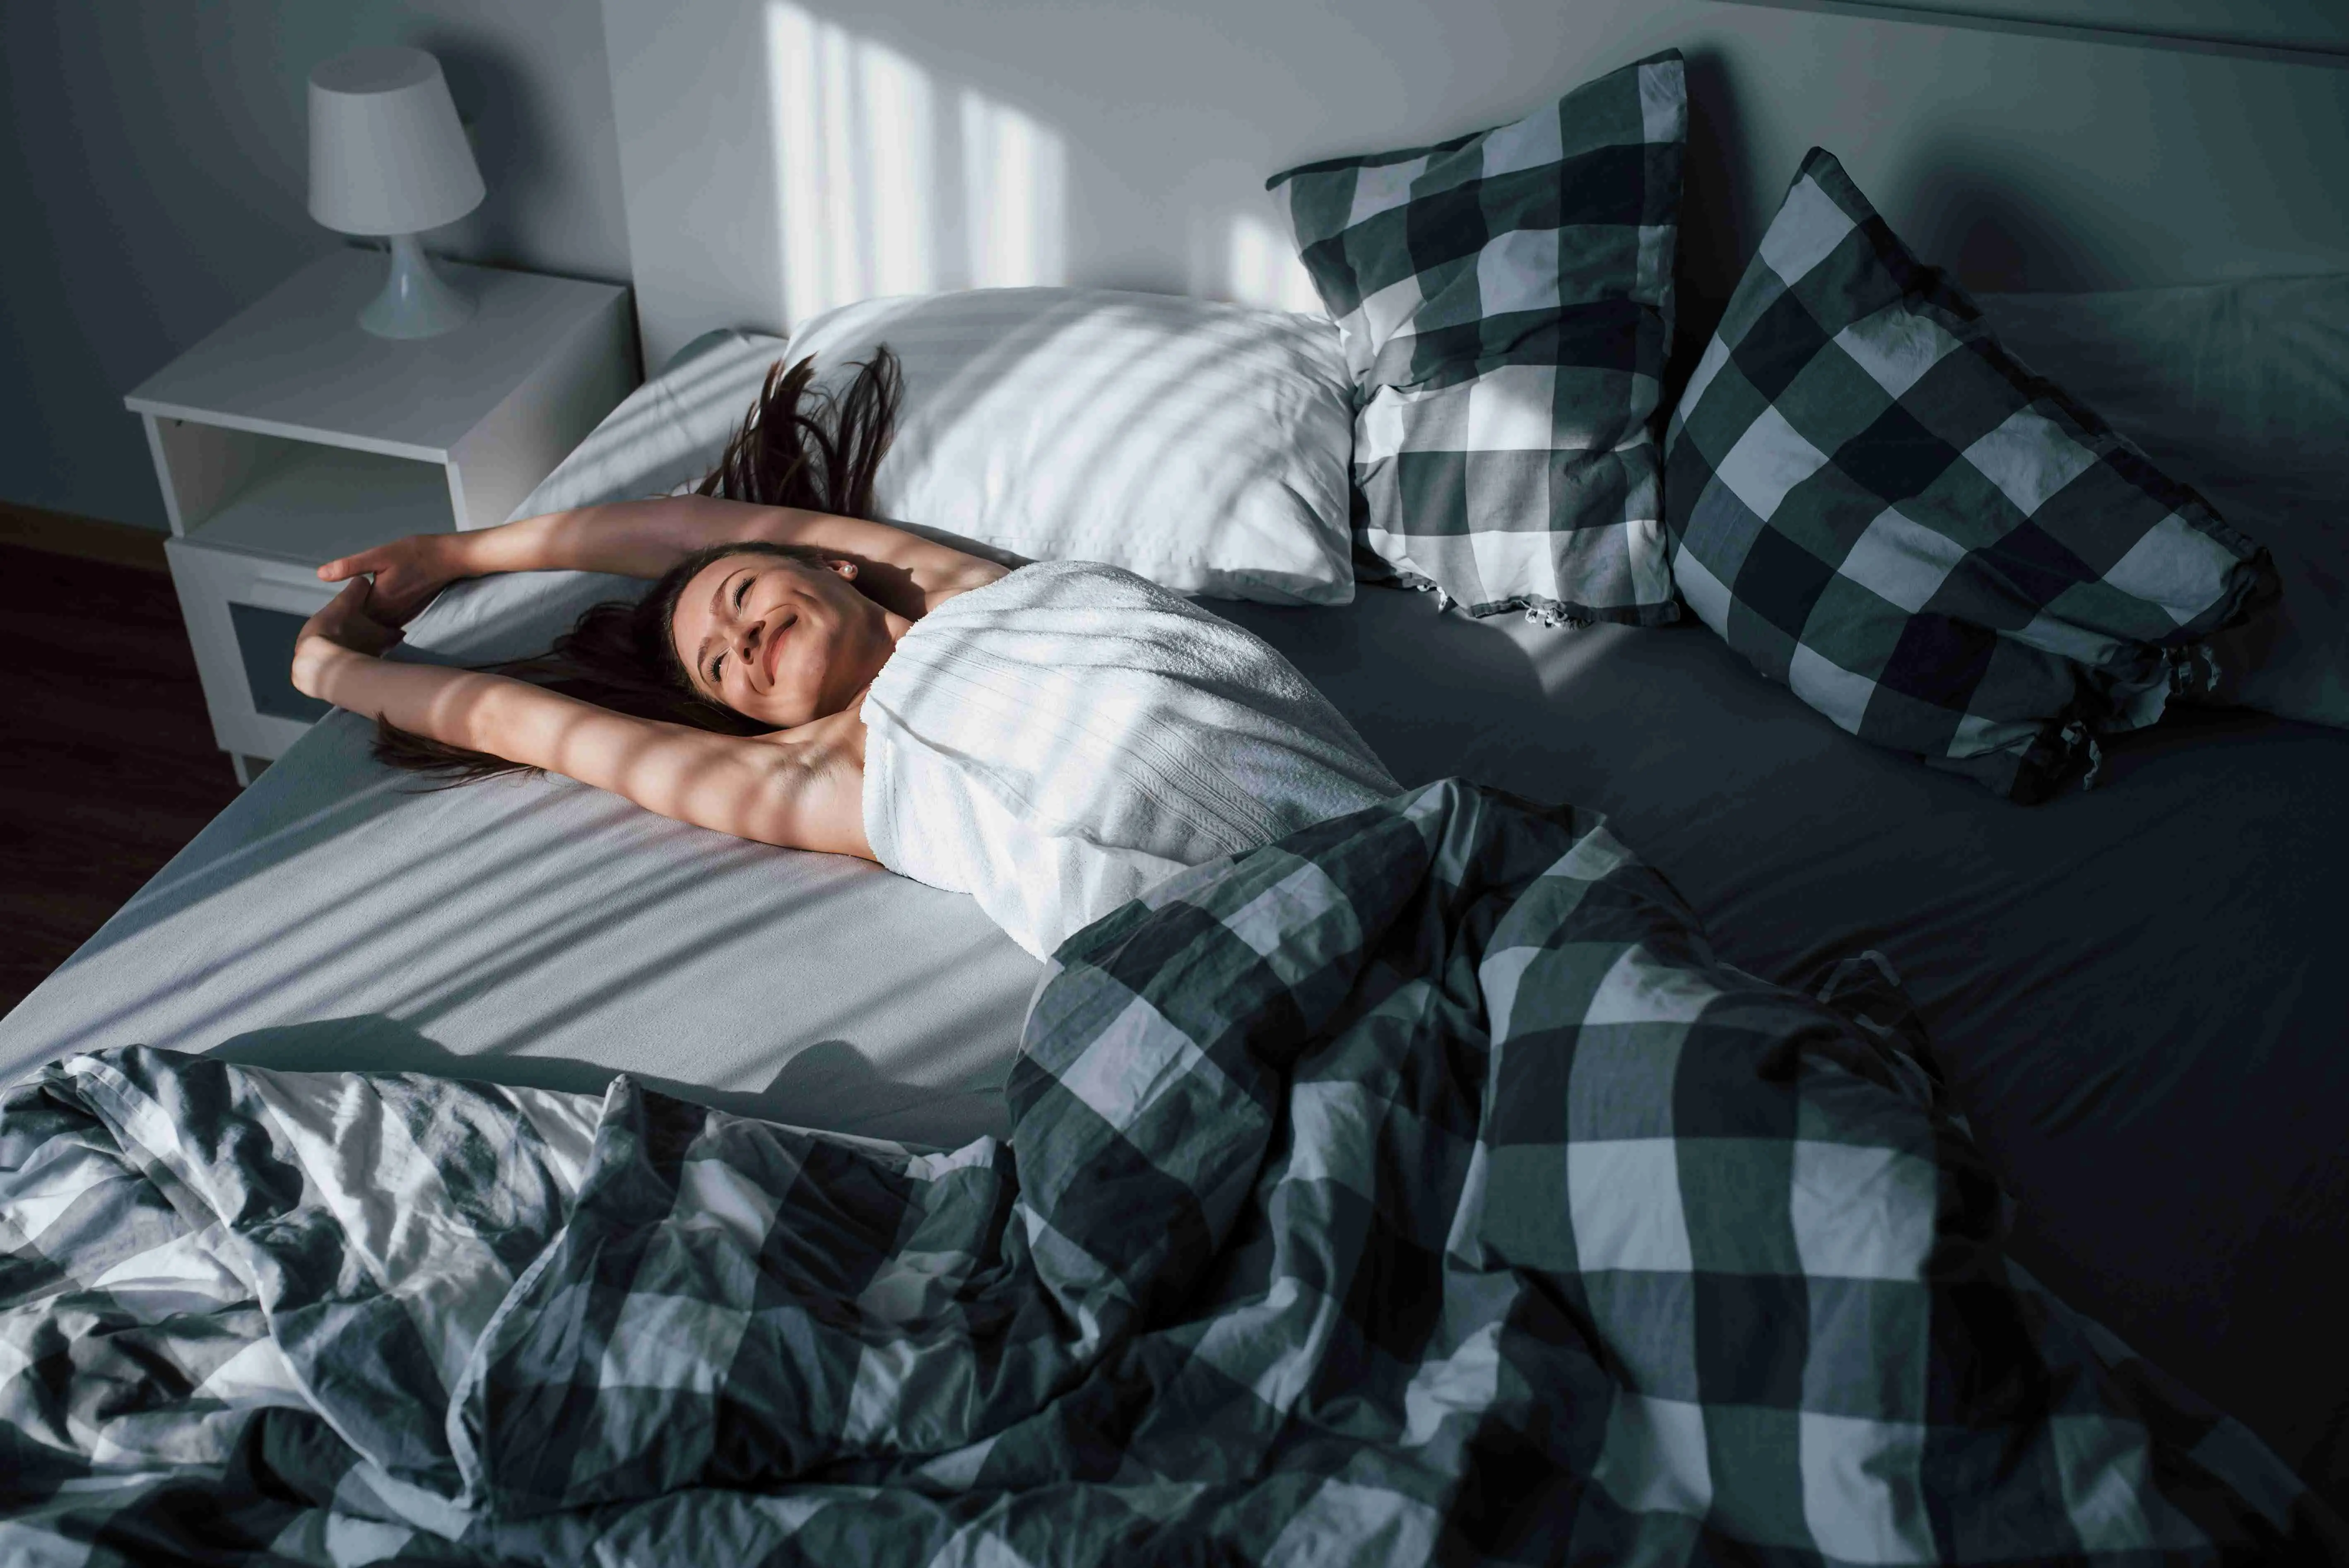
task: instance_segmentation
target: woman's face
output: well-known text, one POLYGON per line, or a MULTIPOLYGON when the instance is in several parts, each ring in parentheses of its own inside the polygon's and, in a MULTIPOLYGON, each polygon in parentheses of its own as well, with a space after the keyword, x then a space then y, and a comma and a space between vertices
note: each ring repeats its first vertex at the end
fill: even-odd
POLYGON ((812 562, 756 552, 724 557, 707 565, 688 583, 677 603, 670 627, 675 647, 698 690, 749 718, 781 728, 843 710, 877 673, 895 645, 884 610, 854 587, 855 563, 843 561, 812 562))

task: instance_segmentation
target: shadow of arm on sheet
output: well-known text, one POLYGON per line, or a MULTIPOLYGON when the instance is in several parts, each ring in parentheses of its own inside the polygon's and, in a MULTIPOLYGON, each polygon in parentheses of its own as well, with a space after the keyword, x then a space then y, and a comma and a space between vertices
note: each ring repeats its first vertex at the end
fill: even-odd
MULTIPOLYGON (((951 1148, 1009 1130, 999 1082, 945 1088, 900 1082, 883 1072, 848 1041, 825 1038, 793 1051, 763 1090, 733 1092, 637 1071, 630 1075, 650 1088, 731 1114, 919 1145, 951 1148)), ((461 1055, 401 1020, 383 1014, 364 1014, 254 1029, 224 1041, 205 1054, 241 1065, 290 1072, 414 1073, 523 1088, 600 1095, 617 1074, 613 1068, 584 1059, 510 1053, 461 1055)))

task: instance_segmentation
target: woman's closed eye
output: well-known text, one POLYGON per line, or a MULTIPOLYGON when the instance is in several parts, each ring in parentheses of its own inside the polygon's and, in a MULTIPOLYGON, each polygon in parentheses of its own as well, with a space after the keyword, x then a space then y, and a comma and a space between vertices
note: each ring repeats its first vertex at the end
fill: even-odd
MULTIPOLYGON (((734 607, 739 611, 743 605, 755 573, 745 573, 741 576, 731 595, 734 607)), ((709 678, 714 687, 721 681, 726 655, 722 652, 711 661, 709 678)))

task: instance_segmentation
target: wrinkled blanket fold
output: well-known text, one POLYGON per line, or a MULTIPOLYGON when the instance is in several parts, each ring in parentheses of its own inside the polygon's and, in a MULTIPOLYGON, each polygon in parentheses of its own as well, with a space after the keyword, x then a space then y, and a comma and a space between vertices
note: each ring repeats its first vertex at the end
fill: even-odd
POLYGON ((1066 943, 1034 1005, 1012 1081, 1012 1137, 932 1154, 726 1116, 617 1080, 602 1099, 400 1075, 285 1074, 135 1047, 70 1059, 8 1092, 0 1122, 0 1556, 16 1563, 540 1561, 936 1563, 2344 1561, 2338 1524, 2259 1443, 2033 1285, 2003 1255, 2002 1195, 1931 1069, 1917 1019, 1881 959, 1860 954, 1804 996, 1720 965, 1686 907, 1596 819, 1445 781, 1176 876, 1066 943))

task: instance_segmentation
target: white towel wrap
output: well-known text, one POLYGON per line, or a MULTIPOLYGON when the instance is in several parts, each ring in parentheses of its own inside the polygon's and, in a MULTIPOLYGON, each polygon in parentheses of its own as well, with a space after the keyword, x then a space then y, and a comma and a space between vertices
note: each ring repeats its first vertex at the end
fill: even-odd
POLYGON ((870 845, 884 866, 933 886, 967 893, 1030 954, 1046 957, 1067 937, 1172 872, 1367 805, 1400 788, 1344 718, 1292 665, 1258 637, 1126 571, 1087 562, 1031 564, 947 602, 907 631, 873 685, 862 708, 867 732, 862 811, 870 845))

